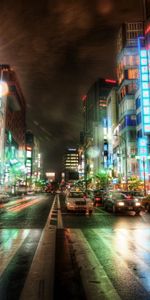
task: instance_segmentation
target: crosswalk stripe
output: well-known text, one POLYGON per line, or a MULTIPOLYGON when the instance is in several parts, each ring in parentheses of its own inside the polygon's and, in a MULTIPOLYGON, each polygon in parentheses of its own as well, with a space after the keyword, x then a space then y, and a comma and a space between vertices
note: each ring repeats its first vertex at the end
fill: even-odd
MULTIPOLYGON (((127 267, 129 271, 143 286, 149 293, 150 291, 150 284, 148 280, 147 281, 147 276, 149 279, 150 275, 150 266, 149 266, 143 261, 144 255, 142 255, 142 260, 135 251, 130 250, 131 244, 133 247, 133 241, 129 238, 129 232, 127 236, 123 236, 119 229, 118 231, 117 229, 117 233, 120 233, 120 240, 117 236, 116 239, 117 243, 119 243, 119 245, 115 245, 115 238, 110 234, 105 235, 107 236, 101 234, 101 232, 97 229, 93 229, 93 230, 100 238, 106 246, 108 248, 109 248, 110 253, 113 253, 113 257, 119 256, 118 257, 118 264, 120 259, 126 268, 127 267), (133 267, 135 265, 135 269, 139 269, 140 270, 139 275, 139 276, 136 274, 132 272, 133 267), (146 276, 141 276, 140 275, 142 275, 142 271, 143 269, 143 274, 146 274, 146 276), (130 262, 132 266, 132 268, 132 269, 130 268, 130 262)), ((137 250, 140 252, 140 249, 137 250)))
POLYGON ((14 232, 14 236, 16 231, 9 229, 2 229, 0 232, 1 237, 3 236, 1 235, 6 235, 8 231, 9 235, 7 240, 3 242, 2 246, 0 248, 0 277, 4 271, 7 267, 13 257, 21 246, 25 239, 28 235, 30 231, 29 229, 23 229, 19 230, 17 237, 13 236, 13 233, 11 236, 11 231, 14 232))
POLYGON ((96 256, 80 229, 72 229, 70 230, 73 248, 74 248, 77 261, 78 264, 81 269, 81 275, 87 299, 87 300, 104 299, 119 300, 121 299, 108 277, 99 261, 98 260, 96 256))

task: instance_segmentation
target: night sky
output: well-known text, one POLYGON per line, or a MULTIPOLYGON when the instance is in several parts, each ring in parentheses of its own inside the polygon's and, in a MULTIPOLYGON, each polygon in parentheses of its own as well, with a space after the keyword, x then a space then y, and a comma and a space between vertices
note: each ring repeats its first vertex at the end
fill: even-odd
POLYGON ((58 169, 61 165, 63 152, 66 146, 76 145, 79 141, 79 135, 82 128, 82 112, 81 97, 86 94, 89 88, 98 77, 110 77, 115 78, 115 42, 117 30, 123 21, 139 21, 142 17, 142 1, 138 0, 55 0, 32 0, 28 1, 22 0, 0 0, 0 50, 1 64, 5 63, 11 65, 16 71, 27 105, 27 122, 28 126, 39 139, 44 157, 44 164, 47 170, 53 170, 58 169))

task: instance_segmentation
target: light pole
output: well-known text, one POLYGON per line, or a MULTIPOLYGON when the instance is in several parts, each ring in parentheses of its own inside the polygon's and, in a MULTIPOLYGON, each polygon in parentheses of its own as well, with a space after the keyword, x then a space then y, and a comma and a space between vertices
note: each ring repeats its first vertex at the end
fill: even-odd
POLYGON ((123 143, 124 141, 125 151, 125 178, 126 186, 126 190, 128 190, 128 173, 127 166, 128 168, 127 163, 128 163, 127 160, 127 146, 126 139, 120 135, 117 134, 113 136, 120 138, 121 140, 122 138, 123 143))

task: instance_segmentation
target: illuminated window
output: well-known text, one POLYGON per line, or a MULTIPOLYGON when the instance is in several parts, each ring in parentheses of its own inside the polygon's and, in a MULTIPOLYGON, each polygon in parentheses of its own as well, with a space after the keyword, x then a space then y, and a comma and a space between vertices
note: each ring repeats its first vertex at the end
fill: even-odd
POLYGON ((148 90, 144 90, 143 93, 143 97, 148 98, 149 96, 149 91, 148 90))
POLYGON ((150 102, 149 104, 149 99, 143 99, 143 105, 145 106, 149 106, 150 102))
POLYGON ((148 74, 142 74, 142 81, 148 81, 148 74))
POLYGON ((142 88, 144 89, 148 89, 149 88, 148 83, 149 82, 142 82, 142 88))
POLYGON ((144 58, 148 55, 147 54, 146 50, 141 50, 141 57, 144 58))
POLYGON ((148 73, 148 67, 147 66, 143 66, 141 67, 142 73, 148 73))
POLYGON ((133 65, 133 57, 131 56, 129 56, 129 65, 133 65))
POLYGON ((147 59, 143 58, 141 59, 141 63, 142 67, 144 64, 146 67, 147 63, 147 59))
POLYGON ((136 109, 135 108, 135 104, 134 100, 130 99, 132 100, 128 100, 127 103, 127 109, 130 110, 136 109))
POLYGON ((129 69, 128 72, 128 79, 138 79, 139 78, 139 74, 138 69, 129 69))
POLYGON ((27 151, 26 153, 28 158, 31 158, 32 154, 31 151, 27 151))
POLYGON ((143 112, 144 110, 144 115, 149 115, 150 113, 150 107, 144 107, 143 112))
POLYGON ((150 116, 144 116, 144 123, 148 123, 149 125, 150 121, 150 116))

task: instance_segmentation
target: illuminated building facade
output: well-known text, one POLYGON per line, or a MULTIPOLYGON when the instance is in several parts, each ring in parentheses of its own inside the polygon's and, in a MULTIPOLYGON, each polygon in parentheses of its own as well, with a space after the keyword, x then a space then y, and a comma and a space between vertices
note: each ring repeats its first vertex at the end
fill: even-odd
POLYGON ((138 89, 139 85, 139 65, 140 61, 138 47, 138 37, 143 35, 143 22, 135 22, 131 23, 126 23, 121 26, 118 36, 117 43, 117 68, 118 90, 119 116, 119 135, 118 139, 120 139, 119 143, 121 162, 121 172, 124 177, 125 175, 126 163, 128 166, 128 172, 127 177, 137 174, 137 162, 135 157, 137 149, 136 138, 137 114, 135 102, 135 94, 138 89))
MULTIPOLYGON (((5 108, 3 111, 3 117, 4 121, 2 124, 2 112, 1 110, 0 123, 0 131, 5 133, 5 137, 3 145, 4 149, 1 148, 0 152, 4 151, 4 163, 3 174, 1 174, 1 184, 10 185, 15 184, 16 178, 18 178, 20 173, 21 177, 25 176, 25 142, 26 120, 26 105, 16 74, 12 68, 8 65, 0 65, 1 81, 6 82, 8 87, 8 91, 7 95, 5 99, 1 99, 1 109, 4 104, 5 108)), ((1 142, 2 144, 2 137, 1 142)))
POLYGON ((98 79, 91 87, 88 92, 86 97, 83 99, 84 121, 84 137, 85 159, 85 177, 91 176, 96 173, 100 172, 100 171, 108 168, 108 152, 107 129, 107 98, 109 93, 114 86, 116 86, 116 81, 109 79, 98 79))
POLYGON ((32 177, 33 171, 33 157, 34 141, 34 136, 32 132, 31 131, 27 131, 29 132, 26 132, 26 173, 27 179, 30 179, 32 177))
POLYGON ((118 94, 117 92, 118 88, 116 87, 114 87, 110 92, 107 98, 107 130, 108 150, 108 164, 109 174, 117 177, 120 170, 120 166, 119 151, 119 147, 118 140, 116 144, 115 142, 117 140, 115 139, 115 135, 117 135, 118 117, 118 94), (113 173, 112 171, 113 169, 113 173))
POLYGON ((146 180, 150 180, 150 162, 149 158, 150 152, 150 70, 149 72, 150 66, 150 20, 147 20, 145 24, 145 35, 138 38, 139 65, 139 88, 135 96, 136 101, 137 123, 137 151, 138 169, 140 178, 146 180))
POLYGON ((79 179, 79 172, 78 168, 79 164, 79 156, 78 149, 73 147, 69 147, 71 148, 67 148, 66 152, 64 156, 64 167, 63 165, 64 170, 63 170, 65 174, 65 180, 67 181, 71 181, 79 179))
POLYGON ((35 181, 40 179, 42 174, 41 175, 42 161, 42 157, 40 151, 40 144, 38 139, 34 136, 34 144, 32 156, 32 174, 33 174, 32 176, 35 181))

